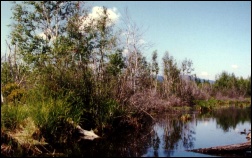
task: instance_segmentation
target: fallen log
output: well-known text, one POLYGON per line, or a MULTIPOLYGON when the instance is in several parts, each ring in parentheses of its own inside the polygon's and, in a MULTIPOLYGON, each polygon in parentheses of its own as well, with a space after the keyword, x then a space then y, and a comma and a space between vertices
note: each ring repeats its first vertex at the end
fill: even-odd
POLYGON ((248 141, 248 142, 236 144, 220 146, 213 147, 207 148, 202 148, 190 150, 186 150, 189 151, 201 153, 212 155, 221 155, 234 154, 239 155, 250 154, 251 156, 251 141, 248 141))
POLYGON ((80 138, 85 139, 92 140, 96 138, 101 138, 99 136, 95 134, 93 130, 90 130, 90 131, 82 129, 78 124, 76 127, 79 131, 79 133, 80 133, 84 136, 80 138))
POLYGON ((89 130, 85 130, 80 127, 81 126, 75 123, 73 122, 75 121, 69 120, 68 119, 68 123, 72 125, 72 126, 78 130, 78 132, 83 136, 80 136, 80 139, 84 139, 93 140, 97 138, 100 138, 100 136, 96 135, 93 130, 87 131, 89 130))

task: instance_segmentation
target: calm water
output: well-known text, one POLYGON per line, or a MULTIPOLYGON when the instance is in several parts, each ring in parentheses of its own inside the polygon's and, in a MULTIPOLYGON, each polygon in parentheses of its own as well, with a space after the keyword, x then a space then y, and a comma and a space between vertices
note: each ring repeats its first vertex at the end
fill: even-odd
POLYGON ((62 150, 67 156, 88 156, 95 157, 99 156, 104 157, 175 157, 191 157, 189 156, 199 157, 210 156, 208 155, 191 152, 187 152, 186 150, 198 148, 202 148, 246 142, 246 135, 239 133, 245 129, 248 131, 251 127, 251 106, 244 108, 231 107, 206 113, 190 112, 192 119, 188 121, 182 121, 179 116, 174 116, 170 114, 165 114, 161 116, 152 124, 139 134, 139 132, 127 133, 122 133, 104 138, 91 141, 84 140, 75 145, 70 148, 62 150))
POLYGON ((175 156, 208 156, 210 155, 201 154, 190 152, 186 152, 185 150, 218 146, 222 145, 226 145, 245 142, 247 141, 245 134, 241 134, 239 133, 245 129, 248 131, 251 127, 251 119, 250 108, 230 108, 218 110, 218 112, 214 112, 202 114, 191 112, 192 120, 185 122, 173 118, 168 115, 161 119, 155 124, 153 128, 155 132, 153 138, 157 146, 154 145, 149 147, 146 153, 141 156, 147 157, 150 156, 170 157, 175 156))

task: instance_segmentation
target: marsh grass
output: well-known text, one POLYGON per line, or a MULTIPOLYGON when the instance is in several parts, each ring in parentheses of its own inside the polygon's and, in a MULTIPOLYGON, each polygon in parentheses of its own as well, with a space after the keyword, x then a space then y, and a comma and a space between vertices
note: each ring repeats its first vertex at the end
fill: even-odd
POLYGON ((16 105, 10 104, 6 104, 1 106, 1 128, 4 132, 11 131, 11 136, 16 139, 22 144, 24 141, 21 137, 25 139, 28 144, 33 144, 37 142, 32 135, 39 138, 44 137, 50 143, 55 142, 60 143, 64 142, 65 143, 71 140, 71 135, 73 135, 74 130, 72 126, 68 122, 73 122, 80 125, 85 128, 85 126, 90 122, 94 124, 97 128, 92 128, 95 130, 99 129, 100 130, 113 123, 114 118, 123 114, 118 103, 112 99, 102 101, 99 109, 97 112, 96 117, 92 116, 92 112, 85 105, 74 102, 71 98, 73 98, 72 94, 66 94, 57 96, 57 98, 53 97, 50 95, 45 96, 42 89, 33 89, 26 93, 26 100, 24 104, 20 102, 16 105))
POLYGON ((80 122, 83 111, 80 107, 71 106, 71 104, 67 101, 68 97, 67 96, 57 99, 50 97, 46 98, 41 94, 37 91, 30 91, 25 104, 21 103, 16 105, 10 104, 5 104, 1 106, 1 130, 5 131, 11 131, 11 136, 19 140, 21 144, 26 140, 28 144, 34 144, 35 140, 31 136, 35 131, 46 132, 42 135, 56 135, 56 131, 58 131, 60 127, 59 126, 59 121, 62 125, 68 121, 66 120, 71 120, 78 124, 80 122))
POLYGON ((251 104, 251 100, 250 98, 235 100, 236 99, 231 99, 219 100, 212 98, 208 100, 195 100, 194 103, 195 104, 194 109, 201 111, 209 111, 220 108, 224 107, 233 106, 246 107, 246 106, 251 104))
MULTIPOLYGON (((6 156, 14 156, 18 151, 18 155, 23 155, 23 154, 31 156, 42 153, 45 148, 41 146, 43 146, 49 144, 54 141, 60 142, 65 142, 69 135, 74 129, 66 123, 70 120, 73 121, 77 124, 80 122, 83 111, 81 107, 77 105, 76 106, 72 106, 67 95, 63 95, 56 99, 52 97, 46 97, 38 91, 32 90, 34 91, 27 92, 26 100, 25 103, 11 104, 5 104, 1 105, 1 132, 5 135, 11 139, 2 139, 1 145, 6 156), (20 148, 15 147, 12 142, 16 142, 20 148), (39 149, 42 147, 43 150, 39 149)), ((49 151, 45 151, 43 152, 50 153, 49 151)))
POLYGON ((8 105, 6 104, 1 106, 1 129, 6 129, 13 130, 19 127, 23 121, 23 120, 29 116, 29 107, 25 105, 26 106, 20 106, 8 105))

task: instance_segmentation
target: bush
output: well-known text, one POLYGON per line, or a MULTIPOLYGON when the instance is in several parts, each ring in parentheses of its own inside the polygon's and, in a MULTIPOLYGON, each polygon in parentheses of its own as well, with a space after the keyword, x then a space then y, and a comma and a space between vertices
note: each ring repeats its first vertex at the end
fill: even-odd
POLYGON ((2 90, 3 90, 3 96, 6 97, 6 102, 8 103, 12 103, 17 104, 17 102, 21 102, 24 103, 25 101, 24 95, 25 93, 25 89, 20 87, 20 86, 15 83, 9 83, 5 85, 2 90))

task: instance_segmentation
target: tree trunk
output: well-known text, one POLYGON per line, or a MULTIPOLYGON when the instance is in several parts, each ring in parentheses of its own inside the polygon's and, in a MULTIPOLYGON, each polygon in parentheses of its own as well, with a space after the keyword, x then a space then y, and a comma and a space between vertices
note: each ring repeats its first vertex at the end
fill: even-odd
POLYGON ((3 100, 2 90, 1 92, 1 103, 5 102, 3 100))

